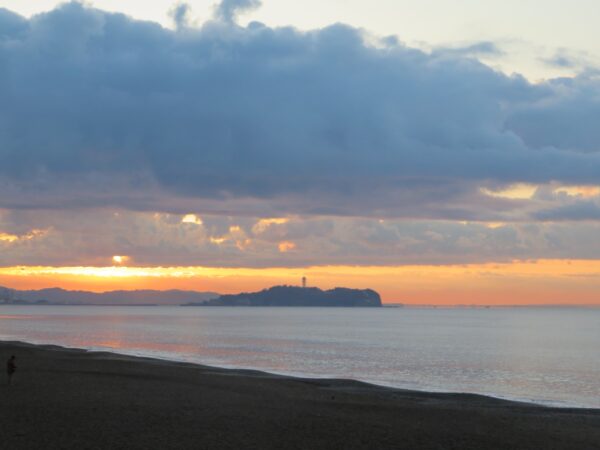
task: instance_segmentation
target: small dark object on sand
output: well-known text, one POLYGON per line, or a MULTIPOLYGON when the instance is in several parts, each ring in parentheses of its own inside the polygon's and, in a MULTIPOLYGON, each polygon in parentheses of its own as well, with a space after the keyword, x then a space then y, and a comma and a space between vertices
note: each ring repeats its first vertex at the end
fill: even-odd
POLYGON ((16 358, 14 354, 8 359, 7 363, 7 367, 8 385, 12 384, 11 383, 12 377, 15 372, 17 367, 15 362, 16 358))

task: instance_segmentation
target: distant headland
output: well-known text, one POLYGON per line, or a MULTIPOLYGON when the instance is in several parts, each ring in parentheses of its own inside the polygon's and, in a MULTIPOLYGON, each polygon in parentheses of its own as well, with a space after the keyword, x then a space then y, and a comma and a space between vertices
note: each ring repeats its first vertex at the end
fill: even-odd
POLYGON ((176 306, 190 302, 203 302, 214 298, 218 298, 220 294, 213 292, 205 292, 174 290, 161 291, 157 290, 121 290, 98 293, 94 292, 65 290, 60 288, 51 288, 36 290, 17 290, 0 286, 0 304, 33 305, 77 305, 100 306, 148 306, 165 305, 176 306))
POLYGON ((314 287, 282 286, 275 286, 258 292, 250 293, 243 293, 232 295, 222 295, 218 298, 199 303, 191 303, 186 306, 237 306, 260 307, 382 307, 380 295, 376 291, 369 289, 364 290, 344 288, 336 288, 329 290, 324 290, 314 287))

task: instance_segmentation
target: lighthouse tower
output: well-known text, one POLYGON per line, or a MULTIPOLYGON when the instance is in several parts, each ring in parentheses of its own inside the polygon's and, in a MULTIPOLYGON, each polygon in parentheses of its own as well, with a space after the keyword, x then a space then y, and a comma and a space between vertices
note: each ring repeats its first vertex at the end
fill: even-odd
POLYGON ((304 275, 302 278, 302 287, 305 288, 306 288, 306 285, 307 279, 304 275))

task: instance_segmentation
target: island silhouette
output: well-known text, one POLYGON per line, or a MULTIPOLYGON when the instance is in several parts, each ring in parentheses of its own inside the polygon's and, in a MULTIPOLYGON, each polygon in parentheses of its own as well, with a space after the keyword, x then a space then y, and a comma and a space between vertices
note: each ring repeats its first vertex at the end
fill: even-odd
POLYGON ((186 306, 238 306, 261 307, 382 307, 380 295, 372 289, 352 289, 339 287, 329 290, 324 290, 314 287, 284 286, 275 286, 258 292, 225 295, 200 303, 191 303, 186 306))

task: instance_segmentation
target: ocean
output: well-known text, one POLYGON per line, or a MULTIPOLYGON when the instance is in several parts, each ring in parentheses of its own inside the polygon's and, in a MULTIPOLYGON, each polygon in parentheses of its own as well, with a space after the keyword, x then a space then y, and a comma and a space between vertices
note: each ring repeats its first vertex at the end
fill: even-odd
POLYGON ((250 368, 274 373, 307 377, 349 378, 392 387, 439 392, 467 392, 556 406, 600 408, 600 309, 572 308, 499 308, 479 309, 455 308, 285 308, 26 306, 0 305, 0 339, 99 350, 108 350, 128 355, 145 356, 230 368, 250 368))

